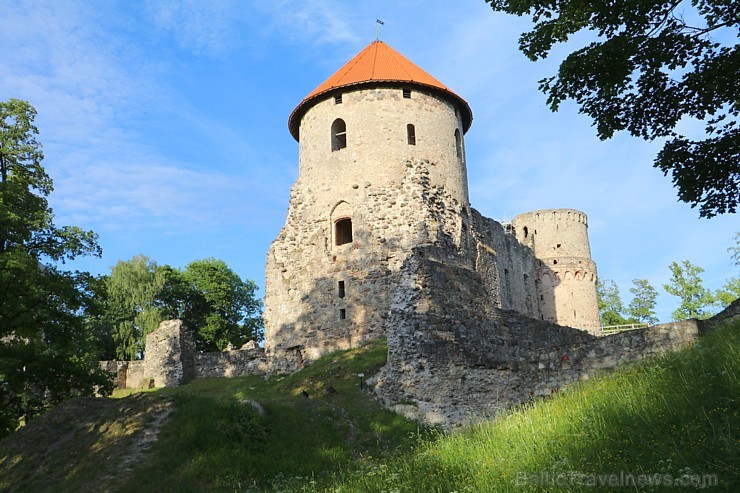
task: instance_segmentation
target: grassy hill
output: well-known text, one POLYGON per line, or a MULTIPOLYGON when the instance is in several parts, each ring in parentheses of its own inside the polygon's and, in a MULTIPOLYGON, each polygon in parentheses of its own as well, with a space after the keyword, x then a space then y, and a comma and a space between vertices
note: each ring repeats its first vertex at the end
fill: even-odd
POLYGON ((632 491, 690 491, 704 487, 710 491, 740 491, 740 322, 709 334, 693 347, 574 386, 551 399, 534 402, 497 418, 450 434, 420 430, 417 425, 384 410, 358 386, 358 373, 371 374, 385 362, 385 347, 381 341, 362 349, 332 354, 299 373, 282 378, 205 379, 177 388, 137 394, 115 399, 79 399, 66 402, 0 442, 0 491, 26 492, 133 491, 222 492, 265 491, 398 492, 603 491, 621 483, 632 491))

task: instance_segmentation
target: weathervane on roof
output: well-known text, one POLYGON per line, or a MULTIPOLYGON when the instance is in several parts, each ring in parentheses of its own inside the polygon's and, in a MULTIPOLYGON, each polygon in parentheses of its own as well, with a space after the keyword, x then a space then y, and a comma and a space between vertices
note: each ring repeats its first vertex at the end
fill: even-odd
POLYGON ((380 40, 379 39, 379 25, 384 25, 384 21, 381 20, 376 18, 376 41, 380 40))

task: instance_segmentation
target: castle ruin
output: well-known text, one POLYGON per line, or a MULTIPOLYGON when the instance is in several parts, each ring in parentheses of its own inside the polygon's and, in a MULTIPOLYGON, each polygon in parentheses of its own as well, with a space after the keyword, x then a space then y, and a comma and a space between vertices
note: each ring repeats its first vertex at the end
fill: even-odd
MULTIPOLYGON (((355 347, 375 338, 387 337, 387 364, 367 382, 381 402, 395 411, 427 423, 461 423, 477 416, 493 414, 537 396, 547 396, 570 384, 604 370, 691 344, 702 331, 711 330, 714 322, 690 320, 604 336, 600 333, 596 292, 596 266, 591 257, 586 214, 572 209, 541 210, 520 214, 506 225, 485 217, 469 206, 464 137, 472 122, 472 109, 459 96, 381 41, 375 41, 311 93, 290 114, 289 130, 299 143, 299 177, 292 189, 286 223, 267 255, 265 307, 266 342, 264 350, 253 343, 239 350, 211 353, 196 353, 182 322, 165 322, 147 338, 145 359, 132 362, 101 362, 123 387, 180 385, 192 378, 255 375, 292 372, 333 351, 355 347)), ((719 317, 729 320, 740 316, 738 300, 719 317)))
MULTIPOLYGON (((373 42, 304 99, 289 117, 289 130, 299 144, 299 177, 292 189, 286 224, 272 245, 267 257, 265 306, 266 348, 282 371, 291 371, 333 350, 354 347, 368 339, 389 335, 388 319, 401 291, 407 290, 402 272, 427 252, 440 263, 458 268, 484 287, 479 302, 486 306, 515 311, 527 317, 594 332, 599 329, 596 289, 596 266, 591 258, 585 213, 568 209, 544 210, 521 214, 506 226, 483 216, 469 204, 464 137, 473 120, 471 107, 459 96, 380 40, 373 42)), ((419 314, 431 309, 423 302, 414 308, 419 314)), ((444 293, 449 286, 438 286, 444 293)))

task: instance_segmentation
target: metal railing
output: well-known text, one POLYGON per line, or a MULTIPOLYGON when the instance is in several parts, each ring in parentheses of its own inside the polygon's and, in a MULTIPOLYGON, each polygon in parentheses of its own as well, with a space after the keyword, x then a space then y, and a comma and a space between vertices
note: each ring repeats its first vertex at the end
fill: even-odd
POLYGON ((640 329, 645 328, 649 326, 649 324, 643 323, 637 323, 633 324, 616 325, 608 326, 601 326, 601 332, 603 335, 607 335, 626 331, 640 329))

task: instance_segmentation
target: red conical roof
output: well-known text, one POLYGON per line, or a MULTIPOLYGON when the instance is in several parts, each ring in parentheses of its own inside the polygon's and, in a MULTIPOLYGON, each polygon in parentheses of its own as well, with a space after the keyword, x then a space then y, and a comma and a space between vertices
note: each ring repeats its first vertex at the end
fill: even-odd
POLYGON ((467 131, 472 121, 472 111, 466 101, 419 67, 382 41, 374 41, 340 69, 315 89, 294 109, 289 118, 289 129, 294 138, 298 141, 300 120, 307 110, 316 102, 318 97, 333 90, 344 87, 372 83, 384 82, 410 84, 432 89, 440 92, 451 99, 462 110, 463 120, 463 130, 467 131))

